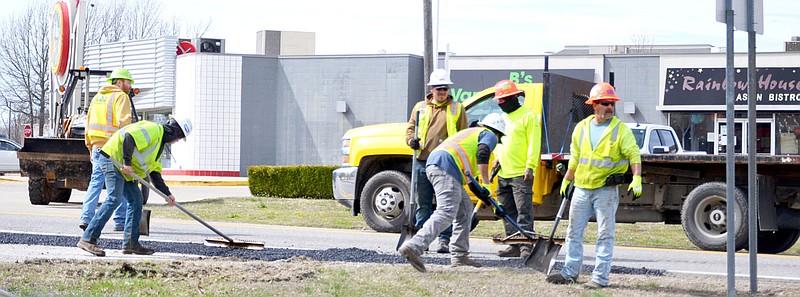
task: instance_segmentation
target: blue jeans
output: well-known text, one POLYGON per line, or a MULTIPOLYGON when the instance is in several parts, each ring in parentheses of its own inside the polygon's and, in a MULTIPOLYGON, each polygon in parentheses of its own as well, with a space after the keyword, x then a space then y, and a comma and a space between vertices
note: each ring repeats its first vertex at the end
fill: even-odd
POLYGON ((618 186, 607 186, 592 190, 575 187, 569 211, 569 224, 566 241, 567 250, 564 267, 561 272, 562 276, 577 279, 582 265, 584 231, 592 215, 596 217, 598 232, 595 265, 592 275, 592 281, 602 285, 608 285, 608 277, 610 272, 615 240, 615 217, 619 202, 618 186))
MULTIPOLYGON (((82 224, 89 224, 92 220, 94 216, 102 189, 104 184, 105 176, 99 163, 99 159, 101 156, 99 147, 92 150, 91 157, 92 171, 90 182, 83 203, 81 216, 80 220, 82 224)), ((123 226, 125 222, 125 216, 127 208, 127 203, 121 203, 114 213, 115 226, 123 226)))
POLYGON ((105 176, 105 182, 108 195, 106 202, 102 204, 98 210, 98 215, 95 215, 84 232, 81 239, 89 242, 96 243, 101 234, 103 228, 110 218, 115 209, 122 203, 126 201, 130 207, 127 207, 123 241, 124 247, 132 247, 139 246, 139 226, 141 218, 143 198, 141 191, 136 181, 126 181, 121 173, 108 158, 100 155, 98 164, 105 176))
MULTIPOLYGON (((416 222, 415 226, 420 229, 432 214, 434 209, 433 205, 434 193, 434 188, 426 174, 426 162, 423 160, 418 160, 414 169, 418 177, 417 184, 416 201, 417 205, 415 217, 416 218, 416 222)), ((452 224, 439 234, 439 241, 449 243, 452 235, 452 224)))

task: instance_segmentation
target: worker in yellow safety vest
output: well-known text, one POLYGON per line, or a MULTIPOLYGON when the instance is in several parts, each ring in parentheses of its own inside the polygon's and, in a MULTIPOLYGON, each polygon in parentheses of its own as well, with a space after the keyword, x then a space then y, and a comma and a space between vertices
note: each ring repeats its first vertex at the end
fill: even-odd
POLYGON ((190 119, 172 119, 162 125, 147 121, 141 121, 123 128, 116 132, 103 147, 100 152, 99 162, 105 173, 105 181, 108 197, 99 209, 97 214, 89 224, 78 243, 78 247, 96 256, 105 256, 104 250, 97 246, 97 242, 105 225, 116 207, 125 200, 128 204, 123 239, 123 254, 131 254, 148 255, 153 254, 154 250, 142 246, 139 242, 139 227, 141 216, 143 199, 141 190, 133 174, 142 179, 149 176, 154 186, 166 195, 169 205, 175 205, 175 198, 170 192, 161 175, 161 163, 160 158, 165 146, 188 136, 193 128, 190 119), (118 168, 112 158, 123 167, 118 168))
MULTIPOLYGON (((502 80, 495 85, 495 94, 494 98, 503 111, 506 133, 500 146, 495 151, 500 168, 498 173, 497 194, 498 201, 502 204, 507 214, 525 231, 534 233, 534 219, 533 190, 534 174, 540 158, 541 144, 541 132, 538 118, 530 108, 520 105, 518 97, 524 95, 524 91, 518 89, 515 83, 509 80, 502 80)), ((532 250, 532 244, 511 244, 508 248, 498 251, 498 257, 518 257, 527 258, 532 250)), ((510 221, 504 221, 505 232, 507 236, 513 235, 518 230, 510 221)))
POLYGON ((568 185, 574 182, 574 190, 569 212, 570 218, 566 241, 566 254, 564 268, 559 272, 554 272, 546 278, 548 282, 559 284, 574 283, 580 273, 582 264, 584 231, 590 218, 594 216, 597 222, 598 234, 596 249, 595 265, 591 279, 586 285, 591 288, 602 288, 608 286, 615 239, 615 216, 619 202, 618 186, 624 182, 624 175, 629 167, 634 175, 627 190, 632 191, 635 199, 642 195, 641 159, 638 146, 631 130, 614 115, 615 104, 620 100, 613 86, 604 82, 596 84, 590 91, 589 99, 584 102, 593 106, 594 114, 579 122, 573 132, 571 140, 571 157, 560 190, 561 195, 565 195, 568 185))
MULTIPOLYGON (((101 87, 92 100, 87 113, 87 122, 85 132, 85 143, 91 154, 92 173, 86 195, 83 202, 82 210, 79 227, 84 231, 94 216, 104 183, 104 174, 98 163, 99 151, 112 135, 118 129, 131 123, 131 101, 129 95, 134 81, 129 71, 123 68, 119 68, 112 71, 107 80, 110 85, 101 87)), ((127 203, 121 203, 114 215, 115 231, 123 231, 125 222, 125 215, 127 207, 127 203)))
POLYGON ((449 249, 451 256, 451 267, 463 266, 482 267, 480 263, 469 258, 469 239, 471 215, 473 207, 471 200, 464 188, 468 180, 467 175, 474 176, 479 173, 484 188, 491 195, 488 183, 489 176, 488 164, 490 156, 504 132, 504 122, 499 114, 493 113, 486 116, 480 124, 483 127, 467 128, 448 138, 433 151, 427 160, 426 169, 427 176, 433 185, 437 203, 437 208, 417 233, 400 247, 398 251, 416 269, 421 272, 427 271, 420 257, 425 248, 433 241, 435 236, 452 224, 454 240, 450 244, 449 249))
MULTIPOLYGON (((433 201, 434 188, 426 176, 425 167, 427 158, 434 149, 447 138, 468 127, 467 117, 463 104, 456 102, 449 92, 449 88, 452 83, 444 69, 436 69, 431 74, 428 84, 430 92, 425 99, 417 103, 412 111, 406 132, 406 142, 413 150, 419 150, 416 164, 413 169, 417 178, 416 187, 416 201, 415 226, 418 230, 430 217, 434 208, 433 201), (419 110, 419 124, 415 116, 419 110), (415 138, 415 126, 417 133, 415 138)), ((452 228, 448 227, 439 234, 439 242, 436 252, 441 253, 448 253, 452 228)))

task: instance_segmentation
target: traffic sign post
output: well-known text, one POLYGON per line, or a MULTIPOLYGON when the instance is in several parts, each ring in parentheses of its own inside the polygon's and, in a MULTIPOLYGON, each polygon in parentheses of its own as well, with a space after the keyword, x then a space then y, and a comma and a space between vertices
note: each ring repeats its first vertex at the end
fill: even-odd
POLYGON ((24 137, 32 137, 33 132, 31 124, 25 124, 23 127, 23 131, 24 137))

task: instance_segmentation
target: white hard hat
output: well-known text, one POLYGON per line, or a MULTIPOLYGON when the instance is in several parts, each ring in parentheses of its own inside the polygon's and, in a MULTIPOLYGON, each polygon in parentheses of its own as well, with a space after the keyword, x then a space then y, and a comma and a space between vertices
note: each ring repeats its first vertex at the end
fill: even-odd
POLYGON ((431 73, 429 81, 427 85, 430 86, 445 85, 449 85, 454 84, 450 81, 448 73, 443 69, 436 69, 431 73))
POLYGON ((175 118, 176 121, 179 125, 184 135, 184 138, 188 137, 191 134, 193 127, 191 120, 188 118, 175 118))
POLYGON ((504 134, 505 134, 505 123, 503 117, 498 113, 491 113, 487 115, 483 118, 483 120, 478 123, 482 126, 492 128, 504 134))

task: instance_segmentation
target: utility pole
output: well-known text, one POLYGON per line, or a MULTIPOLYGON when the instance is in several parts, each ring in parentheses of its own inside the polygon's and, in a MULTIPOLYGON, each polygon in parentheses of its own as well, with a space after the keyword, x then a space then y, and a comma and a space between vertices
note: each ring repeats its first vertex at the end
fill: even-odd
POLYGON ((423 78, 424 76, 423 84, 429 80, 429 76, 433 69, 433 62, 434 57, 433 52, 433 44, 432 21, 432 4, 431 0, 423 0, 424 20, 424 55, 423 59, 424 61, 424 65, 423 69, 424 73, 423 78))

